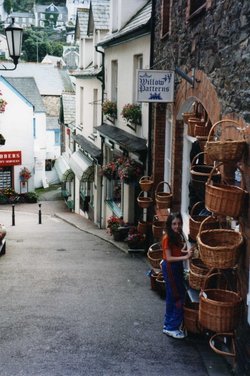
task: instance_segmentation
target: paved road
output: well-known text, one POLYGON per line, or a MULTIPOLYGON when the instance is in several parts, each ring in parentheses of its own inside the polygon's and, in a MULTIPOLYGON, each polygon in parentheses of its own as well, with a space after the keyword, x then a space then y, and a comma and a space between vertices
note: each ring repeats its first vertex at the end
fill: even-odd
POLYGON ((121 251, 111 244, 93 235, 72 226, 54 215, 55 212, 65 212, 63 201, 42 203, 43 213, 42 224, 38 224, 38 204, 16 205, 15 226, 12 226, 11 206, 0 206, 0 222, 7 226, 7 253, 0 258, 0 376, 117 376, 165 375, 169 376, 190 375, 206 376, 208 374, 194 341, 189 339, 182 341, 171 339, 161 333, 164 310, 164 302, 150 287, 147 262, 143 256, 132 256, 121 251))

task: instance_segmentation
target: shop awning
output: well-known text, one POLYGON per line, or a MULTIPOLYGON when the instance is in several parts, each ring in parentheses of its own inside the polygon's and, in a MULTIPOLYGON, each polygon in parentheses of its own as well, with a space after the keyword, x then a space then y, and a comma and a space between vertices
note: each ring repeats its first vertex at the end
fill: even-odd
POLYGON ((101 149, 99 148, 90 141, 85 138, 84 136, 78 134, 76 135, 72 135, 72 139, 80 146, 82 150, 98 161, 101 157, 101 149))
POLYGON ((73 180, 74 176, 74 174, 68 163, 65 159, 63 155, 60 156, 60 157, 56 159, 54 166, 57 173, 58 177, 61 183, 62 182, 69 181, 73 180))
POLYGON ((132 152, 140 154, 144 154, 148 151, 147 150, 146 140, 133 135, 117 127, 103 123, 101 126, 96 127, 96 130, 103 136, 108 138, 112 141, 116 143, 124 149, 128 151, 128 152, 132 152))
POLYGON ((78 178, 80 181, 84 181, 93 182, 94 180, 94 166, 90 160, 79 150, 72 154, 69 160, 69 164, 71 168, 74 173, 78 178))

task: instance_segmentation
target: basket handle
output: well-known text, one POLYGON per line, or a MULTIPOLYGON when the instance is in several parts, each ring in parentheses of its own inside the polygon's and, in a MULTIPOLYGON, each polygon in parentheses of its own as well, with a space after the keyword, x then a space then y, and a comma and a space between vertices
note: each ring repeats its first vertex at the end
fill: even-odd
POLYGON ((212 215, 210 216, 209 216, 202 221, 199 228, 198 234, 199 238, 201 233, 202 227, 206 222, 212 221, 210 220, 215 221, 216 219, 216 217, 212 215))
POLYGON ((158 190, 161 184, 162 185, 164 186, 164 184, 167 184, 169 191, 170 195, 171 193, 171 188, 168 182, 164 181, 160 181, 162 182, 159 182, 156 188, 155 193, 156 195, 158 192, 158 190))
POLYGON ((209 343, 209 344, 212 350, 216 352, 217 354, 222 355, 234 357, 236 357, 235 339, 234 333, 216 333, 210 338, 209 343), (232 337, 232 352, 227 352, 217 349, 214 344, 214 339, 219 336, 232 337))
POLYGON ((139 181, 140 184, 141 182, 142 184, 143 180, 147 180, 152 181, 152 176, 142 176, 139 181))
POLYGON ((215 270, 217 269, 213 268, 209 270, 205 277, 205 279, 203 283, 202 289, 201 290, 203 291, 207 289, 208 288, 208 284, 209 280, 210 280, 214 277, 216 276, 220 276, 220 277, 222 276, 226 282, 226 284, 228 284, 228 280, 227 280, 225 275, 221 271, 217 271, 215 270))
MULTIPOLYGON (((244 135, 242 131, 242 128, 238 128, 240 125, 237 121, 228 119, 224 119, 226 120, 221 120, 215 123, 211 128, 208 135, 207 141, 210 141, 210 137, 211 137, 214 131, 214 128, 218 125, 224 122, 230 123, 235 125, 231 125, 232 126, 231 127, 235 127, 236 129, 240 131, 240 133, 243 137, 244 139, 244 135), (237 125, 238 127, 235 126, 237 125)), ((230 125, 229 126, 227 127, 230 127, 230 125)))
POLYGON ((192 216, 194 212, 194 210, 198 207, 200 206, 198 205, 204 204, 204 201, 198 201, 198 202, 194 204, 190 212, 190 216, 192 216))
POLYGON ((195 156, 194 157, 192 160, 191 165, 191 170, 195 164, 194 162, 197 160, 200 155, 204 154, 204 155, 208 153, 205 152, 201 152, 199 153, 195 156))
MULTIPOLYGON (((211 182, 212 177, 215 169, 217 169, 221 166, 225 164, 223 162, 219 162, 218 164, 214 166, 212 170, 210 172, 206 183, 208 186, 211 182)), ((237 164, 237 168, 240 170, 242 179, 243 187, 242 189, 246 191, 247 194, 246 187, 246 181, 244 173, 242 169, 239 164, 237 164)), ((224 180, 223 179, 223 183, 228 185, 228 183, 224 180)))
POLYGON ((231 271, 236 274, 229 275, 227 276, 225 271, 215 268, 210 269, 206 275, 203 284, 202 288, 202 292, 208 288, 208 283, 210 279, 216 276, 218 276, 223 277, 223 278, 226 283, 226 289, 230 291, 234 291, 239 297, 241 297, 240 293, 241 287, 241 281, 237 271, 237 266, 235 266, 235 268, 231 271), (232 277, 235 284, 235 287, 232 286, 232 277))

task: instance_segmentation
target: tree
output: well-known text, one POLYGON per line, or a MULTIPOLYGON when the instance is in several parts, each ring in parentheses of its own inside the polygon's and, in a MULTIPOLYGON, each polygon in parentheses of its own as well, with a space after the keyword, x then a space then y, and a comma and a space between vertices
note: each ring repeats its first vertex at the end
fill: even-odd
POLYGON ((13 7, 13 1, 11 0, 4 0, 3 6, 5 11, 8 13, 6 14, 10 14, 11 10, 13 7))

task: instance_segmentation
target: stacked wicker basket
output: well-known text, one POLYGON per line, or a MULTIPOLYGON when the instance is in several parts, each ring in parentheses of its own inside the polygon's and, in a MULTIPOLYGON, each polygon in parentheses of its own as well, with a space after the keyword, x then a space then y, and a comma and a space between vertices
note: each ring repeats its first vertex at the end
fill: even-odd
POLYGON ((237 122, 229 120, 216 122, 210 130, 205 150, 210 159, 214 159, 214 166, 209 173, 205 185, 205 208, 214 215, 204 218, 194 214, 194 206, 190 214, 190 234, 193 240, 197 241, 199 253, 199 258, 190 261, 189 285, 194 289, 201 290, 199 304, 191 306, 187 303, 184 309, 185 321, 188 330, 196 333, 204 328, 213 332, 218 336, 222 333, 231 333, 237 328, 240 318, 242 299, 236 284, 230 286, 221 284, 221 276, 230 273, 234 275, 237 271, 237 266, 243 241, 243 237, 241 233, 230 228, 222 228, 221 223, 226 223, 229 217, 237 219, 242 213, 247 193, 243 188, 225 183, 222 166, 235 166, 243 157, 246 145, 244 138, 244 133, 237 122), (234 142, 228 138, 228 127, 239 133, 238 139, 234 136, 234 142), (221 181, 212 180, 212 176, 222 173, 221 181), (212 278, 214 282, 210 285, 212 278), (219 126, 219 130, 215 129, 219 126))

